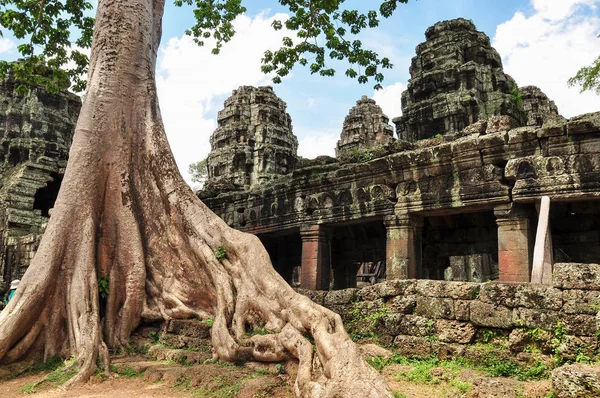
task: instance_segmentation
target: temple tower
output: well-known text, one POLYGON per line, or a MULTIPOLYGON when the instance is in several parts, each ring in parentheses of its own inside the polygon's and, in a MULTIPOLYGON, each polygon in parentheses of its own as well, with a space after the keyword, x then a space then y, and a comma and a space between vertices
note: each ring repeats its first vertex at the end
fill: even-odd
POLYGON ((297 160, 298 141, 292 130, 291 118, 286 111, 286 103, 276 96, 272 87, 261 87, 243 86, 233 91, 232 95, 224 103, 224 109, 218 113, 218 127, 210 138, 211 150, 207 160, 208 174, 207 186, 216 189, 234 189, 247 188, 293 171, 297 160))

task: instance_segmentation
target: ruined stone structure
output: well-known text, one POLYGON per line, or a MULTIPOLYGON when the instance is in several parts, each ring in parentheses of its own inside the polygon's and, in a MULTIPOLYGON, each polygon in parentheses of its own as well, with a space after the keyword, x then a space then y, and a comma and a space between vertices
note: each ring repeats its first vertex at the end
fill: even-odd
POLYGON ((537 86, 527 86, 519 89, 517 95, 522 96, 523 108, 525 115, 526 125, 530 126, 535 125, 542 125, 545 119, 559 117, 558 109, 554 102, 549 99, 537 86))
MULTIPOLYGON (((556 261, 590 263, 600 261, 600 114, 586 114, 567 120, 559 116, 555 104, 534 86, 517 89, 516 83, 503 72, 501 60, 485 34, 477 31, 471 22, 460 19, 438 23, 427 31, 427 41, 419 46, 411 67, 411 81, 403 97, 403 117, 395 119, 399 140, 381 150, 372 151, 373 157, 302 160, 294 171, 265 183, 234 192, 209 190, 199 193, 205 203, 231 226, 258 235, 266 247, 277 270, 292 284, 299 269, 300 286, 309 289, 337 289, 356 286, 358 269, 366 263, 386 264, 387 279, 437 279, 441 280, 529 282, 537 221, 536 205, 544 194, 552 197, 550 224, 556 261)), ((338 151, 380 147, 380 138, 390 143, 386 119, 372 101, 361 99, 351 111, 338 146, 338 151)))
MULTIPOLYGON (((341 289, 357 285, 357 275, 373 272, 364 268, 365 263, 384 264, 388 279, 440 279, 479 282, 490 280, 529 282, 539 198, 551 196, 550 225, 556 262, 600 263, 600 114, 586 114, 567 120, 560 116, 555 105, 536 87, 519 88, 503 71, 500 59, 484 34, 476 31, 472 23, 461 19, 438 23, 427 31, 427 41, 419 46, 411 67, 411 82, 403 97, 404 116, 395 120, 399 138, 395 141, 387 118, 373 100, 361 98, 347 116, 337 148, 338 158, 299 159, 296 155, 297 142, 285 104, 269 87, 242 87, 234 91, 219 114, 218 127, 211 138, 212 151, 208 158, 209 180, 199 197, 231 226, 258 235, 271 255, 275 267, 291 284, 296 277, 305 289, 341 289), (370 157, 346 157, 354 151, 369 150, 370 157)), ((5 281, 21 275, 29 262, 56 194, 65 164, 79 105, 78 98, 69 94, 49 95, 35 88, 26 99, 16 95, 10 79, 2 84, 2 160, 3 184, 0 190, 0 227, 2 231, 2 276, 5 281)))
POLYGON ((517 362, 530 366, 539 361, 551 365, 556 361, 554 355, 573 362, 577 356, 597 357, 600 346, 597 338, 600 328, 596 321, 600 290, 600 265, 557 263, 552 286, 524 283, 482 283, 421 280, 393 280, 362 288, 331 291, 300 291, 315 301, 340 314, 350 333, 356 336, 370 336, 384 347, 393 346, 396 354, 428 357, 433 354, 442 359, 455 359, 460 356, 478 364, 487 358, 503 361, 517 362))
POLYGON ((514 80, 503 72, 501 57, 491 45, 489 38, 483 32, 478 32, 472 22, 462 19, 458 19, 438 23, 426 30, 426 42, 417 46, 417 55, 411 60, 409 86, 402 96, 402 116, 394 119, 399 138, 411 142, 462 130, 467 126, 481 120, 486 120, 495 115, 507 115, 520 124, 524 118, 515 100, 517 85, 514 80))
POLYGON ((275 95, 271 87, 258 87, 243 86, 233 92, 232 96, 225 101, 225 107, 218 115, 218 127, 212 135, 210 141, 212 150, 207 160, 208 173, 207 188, 236 190, 245 188, 268 181, 280 175, 290 173, 295 167, 298 142, 292 131, 291 117, 286 113, 286 104, 275 95))
POLYGON ((17 83, 13 79, 9 78, 0 81, 0 174, 1 178, 0 197, 0 281, 6 283, 23 275, 37 247, 40 235, 47 221, 57 195, 66 165, 75 125, 81 105, 80 97, 70 93, 50 94, 39 88, 31 88, 26 96, 19 95, 16 90, 17 83))
POLYGON ((363 96, 350 111, 349 115, 345 118, 340 140, 337 142, 336 151, 337 158, 346 154, 350 154, 354 151, 358 151, 372 148, 378 146, 388 146, 394 141, 393 132, 393 128, 389 124, 389 118, 385 115, 380 107, 373 100, 363 96))

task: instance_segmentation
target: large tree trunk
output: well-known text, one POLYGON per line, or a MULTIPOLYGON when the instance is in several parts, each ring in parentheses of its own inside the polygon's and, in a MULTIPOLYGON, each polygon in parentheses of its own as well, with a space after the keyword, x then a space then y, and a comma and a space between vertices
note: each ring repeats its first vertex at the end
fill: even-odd
POLYGON ((231 229, 196 197, 180 176, 165 136, 156 95, 155 64, 160 38, 164 0, 99 0, 87 92, 77 126, 68 165, 52 216, 39 248, 12 301, 0 315, 0 357, 6 362, 15 361, 34 349, 42 349, 46 358, 56 355, 75 357, 78 373, 68 384, 86 381, 95 371, 98 357, 108 366, 107 347, 127 345, 130 335, 142 319, 149 320, 214 316, 212 339, 215 353, 222 361, 244 360, 277 361, 295 357, 301 362, 295 388, 298 397, 350 396, 367 397, 391 397, 391 393, 376 371, 365 362, 345 331, 340 317, 297 293, 274 271, 267 253, 256 237, 231 229), (110 292, 106 300, 99 298, 98 278, 108 278, 110 292), (262 324, 271 334, 246 338, 246 329, 262 324), (219 261, 214 254, 219 245, 226 249, 227 258, 219 261), (305 336, 314 337, 316 351, 305 336))

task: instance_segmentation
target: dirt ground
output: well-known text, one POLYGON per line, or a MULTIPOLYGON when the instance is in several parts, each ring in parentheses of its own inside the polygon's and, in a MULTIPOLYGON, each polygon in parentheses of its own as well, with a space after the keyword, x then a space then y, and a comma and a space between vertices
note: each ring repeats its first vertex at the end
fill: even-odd
MULTIPOLYGON (((19 372, 19 368, 0 368, 0 397, 79 397, 83 398, 112 397, 128 398, 133 397, 208 397, 227 398, 232 397, 249 398, 272 397, 276 398, 293 397, 293 382, 295 375, 295 368, 291 365, 286 366, 285 374, 279 374, 282 370, 274 365, 251 364, 243 367, 220 364, 209 364, 185 366, 169 361, 149 361, 141 357, 125 357, 114 359, 116 373, 108 377, 95 376, 88 384, 64 391, 49 383, 42 385, 31 393, 31 385, 50 373, 46 372, 12 378, 10 373, 19 372)), ((411 371, 410 366, 390 365, 382 370, 382 374, 398 398, 456 398, 460 397, 471 398, 545 398, 551 390, 550 381, 521 382, 513 378, 489 377, 479 371, 466 369, 451 377, 446 377, 442 369, 431 369, 436 379, 435 383, 423 383, 408 381, 398 376, 411 371)))

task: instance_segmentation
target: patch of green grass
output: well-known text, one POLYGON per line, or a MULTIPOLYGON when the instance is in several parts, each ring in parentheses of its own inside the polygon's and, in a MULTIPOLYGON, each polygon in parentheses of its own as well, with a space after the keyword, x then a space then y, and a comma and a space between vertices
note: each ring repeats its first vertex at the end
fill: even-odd
POLYGON ((263 328, 257 328, 253 329, 248 332, 247 333, 248 336, 260 335, 264 335, 271 334, 271 332, 263 328))
POLYGON ((111 370, 118 375, 130 378, 135 378, 144 376, 144 372, 140 372, 136 371, 133 367, 127 366, 123 368, 119 368, 113 365, 112 367, 111 365, 111 370))
POLYGON ((158 331, 153 330, 149 332, 149 334, 150 340, 152 344, 156 344, 158 343, 160 339, 160 335, 158 331))
POLYGON ((403 393, 396 391, 391 392, 393 393, 394 398, 408 398, 408 396, 403 393))
POLYGON ((56 369, 63 364, 63 360, 58 356, 55 356, 45 362, 41 360, 35 361, 30 365, 10 373, 10 374, 0 379, 0 381, 12 380, 12 379, 20 377, 32 375, 43 372, 52 371, 56 369))
POLYGON ((345 327, 349 331, 349 335, 353 341, 358 341, 367 338, 377 337, 374 330, 380 321, 387 315, 391 313, 389 309, 383 304, 377 311, 365 314, 366 309, 362 308, 363 302, 358 301, 354 303, 354 308, 350 313, 351 319, 345 327))
POLYGON ((210 318, 203 319, 202 322, 203 323, 207 326, 211 328, 213 327, 214 323, 214 318, 212 317, 208 317, 210 318))
POLYGON ((255 371, 255 375, 258 376, 263 376, 268 374, 268 371, 265 369, 258 369, 255 371))
POLYGON ((125 347, 125 352, 129 355, 147 355, 148 353, 149 347, 145 344, 140 345, 136 344, 133 340, 131 340, 129 345, 125 347))
POLYGON ((175 387, 180 388, 185 390, 189 390, 191 387, 191 382, 190 377, 186 375, 183 375, 179 377, 178 378, 174 384, 175 387))
MULTIPOLYGON (((77 370, 73 366, 76 359, 73 358, 60 362, 46 377, 36 382, 27 385, 22 388, 21 391, 27 394, 35 393, 40 387, 48 386, 53 387, 57 387, 64 384, 70 379, 77 374, 77 370)), ((52 361, 52 365, 56 364, 56 361, 52 361)))
POLYGON ((467 382, 456 379, 453 379, 449 381, 450 385, 457 390, 462 394, 469 394, 471 391, 473 386, 471 382, 467 382))
POLYGON ((485 343, 489 343, 490 342, 495 338, 497 337, 497 333, 495 331, 491 330, 483 330, 482 334, 483 340, 485 343))
POLYGON ((223 362, 217 359, 208 359, 204 361, 203 364, 215 364, 222 367, 230 367, 235 366, 235 364, 230 362, 223 362))

